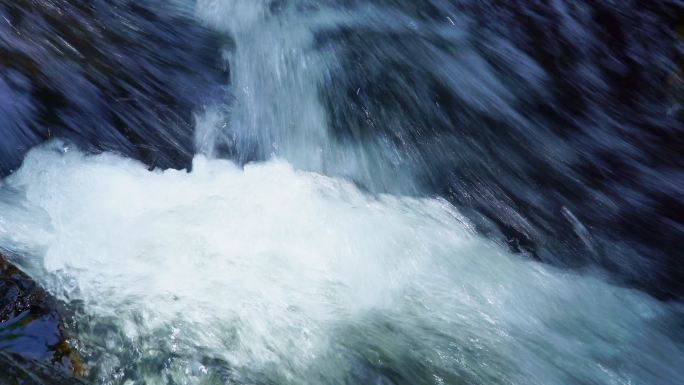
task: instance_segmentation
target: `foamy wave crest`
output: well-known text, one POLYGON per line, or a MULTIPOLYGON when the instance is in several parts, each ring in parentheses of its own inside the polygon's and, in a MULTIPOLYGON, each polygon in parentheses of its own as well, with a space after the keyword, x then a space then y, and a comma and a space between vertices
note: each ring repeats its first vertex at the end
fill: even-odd
POLYGON ((609 383, 674 383, 684 360, 679 347, 667 335, 667 329, 676 326, 681 307, 659 303, 636 291, 615 287, 595 278, 571 274, 509 255, 500 246, 476 236, 458 212, 444 200, 367 195, 346 181, 295 170, 285 162, 275 161, 238 168, 230 162, 196 157, 192 172, 147 170, 142 164, 111 154, 89 156, 58 142, 31 151, 20 170, 3 182, 0 192, 0 247, 26 255, 18 262, 56 296, 78 307, 75 330, 94 379, 108 383, 125 383, 129 380, 151 383, 385 383, 453 383, 479 381, 516 384, 609 383))

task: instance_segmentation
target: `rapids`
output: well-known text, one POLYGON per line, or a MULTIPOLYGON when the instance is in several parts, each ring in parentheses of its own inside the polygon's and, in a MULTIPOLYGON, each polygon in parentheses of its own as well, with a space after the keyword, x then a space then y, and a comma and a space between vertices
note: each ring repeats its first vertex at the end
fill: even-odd
POLYGON ((473 226, 445 200, 366 194, 347 181, 295 170, 283 160, 247 165, 242 170, 230 162, 196 156, 191 173, 182 170, 150 171, 138 162, 109 154, 89 156, 55 141, 28 154, 21 169, 4 181, 1 192, 0 243, 22 257, 17 262, 59 299, 77 305, 75 331, 93 379, 108 383, 310 383, 466 383, 547 384, 592 383, 678 384, 683 363, 681 326, 682 305, 662 303, 637 290, 615 287, 590 274, 582 276, 511 255, 499 245, 474 234, 473 226))
POLYGON ((680 384, 684 358, 684 266, 681 262, 684 193, 681 76, 676 65, 683 47, 676 33, 681 4, 663 0, 640 2, 445 0, 12 0, 0 4, 0 251, 64 306, 64 332, 82 362, 84 382, 99 384, 680 384))

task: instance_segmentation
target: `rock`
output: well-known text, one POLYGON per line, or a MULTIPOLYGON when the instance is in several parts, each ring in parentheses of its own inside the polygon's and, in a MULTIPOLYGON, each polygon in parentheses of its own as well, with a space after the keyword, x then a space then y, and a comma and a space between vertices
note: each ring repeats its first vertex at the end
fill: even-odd
POLYGON ((75 377, 71 374, 60 369, 51 364, 29 359, 17 354, 0 351, 0 383, 5 384, 41 384, 50 385, 83 384, 83 382, 75 377))
POLYGON ((90 152, 111 151, 141 160, 153 167, 183 168, 189 166, 193 153, 194 113, 216 98, 222 99, 226 73, 221 67, 220 54, 224 38, 202 26, 167 1, 157 0, 142 2, 126 0, 102 1, 68 0, 15 0, 0 2, 0 117, 0 131, 4 134, 0 146, 0 176, 6 175, 19 166, 26 152, 32 147, 54 137, 65 139, 90 152))
POLYGON ((0 382, 13 384, 38 383, 60 384, 77 382, 77 376, 83 374, 83 367, 76 352, 69 344, 63 326, 63 317, 60 311, 63 306, 42 289, 29 277, 0 254, 0 382))

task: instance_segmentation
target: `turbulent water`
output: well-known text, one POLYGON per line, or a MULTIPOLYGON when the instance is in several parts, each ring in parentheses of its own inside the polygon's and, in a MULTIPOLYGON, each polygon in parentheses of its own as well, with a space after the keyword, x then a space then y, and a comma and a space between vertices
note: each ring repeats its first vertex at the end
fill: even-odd
POLYGON ((675 2, 546 2, 262 0, 34 1, 0 2, 0 168, 6 176, 0 183, 0 250, 65 305, 73 321, 65 326, 83 362, 84 381, 107 384, 321 383, 430 384, 679 384, 684 363, 684 268, 681 261, 683 177, 680 78, 676 67, 682 47, 674 31, 682 8, 675 2))
POLYGON ((402 198, 388 195, 368 196, 346 181, 295 170, 280 160, 238 168, 231 162, 195 157, 192 171, 148 171, 142 164, 112 155, 86 156, 57 142, 29 153, 21 169, 5 181, 4 191, 22 191, 24 196, 3 202, 2 245, 15 245, 27 259, 21 262, 42 284, 63 300, 80 304, 77 335, 95 379, 121 384, 130 379, 144 383, 502 383, 521 384, 612 383, 677 384, 683 362, 681 329, 682 305, 664 305, 638 291, 614 287, 597 278, 575 275, 513 256, 494 243, 474 235, 472 227, 449 203, 438 199, 402 198))

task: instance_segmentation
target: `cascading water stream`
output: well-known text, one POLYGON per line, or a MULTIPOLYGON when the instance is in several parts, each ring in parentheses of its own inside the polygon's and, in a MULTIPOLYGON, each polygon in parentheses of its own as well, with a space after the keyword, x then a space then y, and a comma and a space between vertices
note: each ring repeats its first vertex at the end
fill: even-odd
MULTIPOLYGON (((367 141, 351 142, 335 136, 329 126, 329 117, 322 96, 331 88, 350 85, 329 82, 337 61, 333 47, 320 47, 316 33, 341 27, 372 28, 401 31, 424 28, 427 35, 436 35, 451 39, 453 45, 463 41, 462 30, 452 24, 447 27, 417 26, 415 21, 387 8, 360 5, 341 9, 333 3, 313 3, 305 1, 284 2, 258 1, 254 2, 205 0, 197 2, 195 13, 206 25, 230 35, 235 45, 224 50, 224 56, 231 73, 230 86, 234 99, 233 103, 208 106, 197 118, 196 141, 198 151, 211 157, 228 156, 243 162, 274 157, 285 159, 297 168, 351 179, 374 192, 397 192, 413 194, 428 191, 419 182, 419 175, 426 169, 425 155, 398 145, 389 137, 382 135, 367 141), (385 13, 395 17, 394 21, 388 22, 385 13)), ((456 83, 459 78, 488 75, 493 87, 500 87, 487 72, 487 64, 474 56, 466 44, 462 43, 464 56, 471 55, 476 62, 444 71, 444 78, 455 83, 454 88, 464 88, 465 82, 456 83), (467 68, 471 64, 480 66, 467 68)), ((445 147, 450 145, 453 138, 446 137, 430 144, 445 147)), ((409 122, 397 122, 397 130, 410 130, 409 122)), ((355 84, 357 96, 365 84, 355 84)), ((438 157, 449 151, 436 151, 434 155, 438 157)), ((441 58, 422 58, 428 63, 441 58)), ((389 54, 403 55, 398 51, 389 54)))
POLYGON ((269 10, 270 1, 199 1, 196 10, 197 16, 212 27, 230 34, 235 42, 235 47, 223 53, 231 71, 231 86, 235 95, 235 101, 226 112, 226 106, 213 106, 199 118, 197 147, 201 153, 214 154, 221 148, 232 150, 240 160, 263 159, 273 155, 285 158, 297 166, 320 171, 323 167, 323 153, 328 152, 331 144, 327 132, 325 111, 318 96, 318 88, 325 73, 325 65, 319 55, 311 49, 313 42, 313 35, 302 17, 295 18, 284 9, 283 14, 273 15, 269 10))
MULTIPOLYGON (((496 150, 500 138, 479 125, 514 126, 511 136, 540 124, 517 109, 553 93, 545 88, 548 74, 533 59, 501 37, 482 35, 486 48, 478 47, 472 35, 474 20, 453 2, 378 2, 223 0, 178 1, 178 7, 225 37, 221 58, 231 74, 222 89, 228 96, 211 99, 195 111, 195 155, 189 170, 152 168, 115 152, 90 154, 65 141, 54 140, 30 150, 20 168, 0 182, 0 249, 73 313, 73 321, 67 325, 83 361, 85 381, 103 384, 665 384, 679 385, 684 359, 683 306, 680 302, 662 302, 637 289, 614 284, 602 269, 566 270, 516 255, 500 242, 482 236, 473 215, 467 217, 434 185, 444 177, 443 165, 458 166, 469 173, 483 172, 473 185, 505 219, 514 218, 514 230, 535 235, 536 226, 486 189, 485 176, 491 173, 513 186, 523 183, 504 168, 478 169, 478 162, 497 158, 475 140, 481 133, 496 150), (447 101, 458 107, 457 118, 445 110, 447 101), (458 119, 463 131, 444 131, 458 119), (366 56, 357 55, 357 43, 370 51, 366 56)), ((557 217, 570 223, 587 249, 568 251, 590 260, 601 249, 598 238, 564 205, 557 217)), ((549 129, 528 140, 531 144, 555 143, 539 157, 565 164, 568 146, 554 141, 549 129)), ((519 152, 510 152, 510 164, 517 164, 519 152)))

